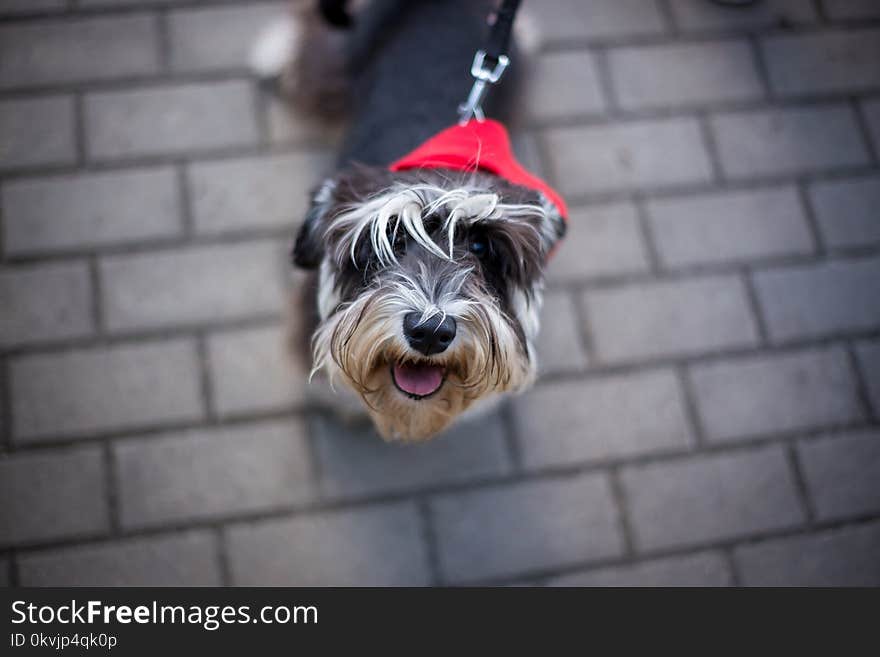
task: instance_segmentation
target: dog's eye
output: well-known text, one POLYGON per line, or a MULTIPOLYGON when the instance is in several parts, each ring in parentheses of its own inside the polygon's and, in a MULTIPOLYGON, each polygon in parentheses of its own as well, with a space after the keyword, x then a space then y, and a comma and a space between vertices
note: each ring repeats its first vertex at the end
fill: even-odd
POLYGON ((400 229, 396 234, 393 235, 392 248, 395 256, 400 257, 406 252, 407 243, 406 245, 406 232, 400 229))
POLYGON ((469 244, 469 250, 479 257, 481 257, 488 253, 489 249, 488 240, 481 237, 472 238, 469 244))

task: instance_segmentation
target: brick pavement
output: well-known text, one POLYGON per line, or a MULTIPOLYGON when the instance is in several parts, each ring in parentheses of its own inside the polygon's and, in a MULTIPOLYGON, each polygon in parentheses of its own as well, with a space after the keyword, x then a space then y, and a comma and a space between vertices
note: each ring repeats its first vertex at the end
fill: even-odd
POLYGON ((225 0, 0 0, 0 548, 0 584, 273 584, 880 585, 880 10, 873 0, 767 0, 751 10, 724 10, 701 0, 537 0, 543 51, 528 65, 535 80, 522 99, 529 116, 516 140, 526 158, 566 193, 573 207, 570 237, 550 269, 539 385, 491 416, 418 448, 384 445, 363 429, 347 429, 309 409, 304 385, 282 364, 283 293, 290 280, 283 255, 308 188, 331 158, 338 131, 289 115, 248 76, 243 60, 255 33, 284 3, 225 0))

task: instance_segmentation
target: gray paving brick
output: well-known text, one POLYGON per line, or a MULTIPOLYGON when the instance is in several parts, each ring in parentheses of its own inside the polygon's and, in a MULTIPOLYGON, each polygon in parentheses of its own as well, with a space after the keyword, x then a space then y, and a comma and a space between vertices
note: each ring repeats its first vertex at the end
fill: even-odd
POLYGON ((550 162, 561 192, 573 196, 589 193, 646 187, 663 187, 709 181, 713 175, 697 121, 687 118, 668 119, 633 122, 603 126, 555 128, 545 133, 550 162))
POLYGON ((74 131, 74 106, 72 98, 65 96, 46 96, 33 98, 7 100, 0 102, 0 170, 8 170, 23 167, 70 164, 76 160, 76 149, 74 131))
POLYGON ((310 500, 313 492, 303 429, 298 422, 268 422, 226 428, 204 429, 120 442, 114 449, 119 475, 119 506, 123 527, 137 527, 270 509, 310 500))
POLYGON ((201 417, 202 413, 195 348, 189 341, 170 340, 161 342, 68 351, 63 353, 34 355, 13 359, 10 364, 13 435, 17 441, 28 442, 59 436, 84 436, 90 433, 165 422, 191 420, 201 417))
POLYGON ((233 415, 242 413, 283 410, 304 402, 308 383, 309 364, 301 362, 296 350, 289 349, 286 330, 281 326, 218 332, 208 338, 208 352, 215 406, 221 415, 233 415))
POLYGON ((542 374, 553 372, 574 371, 582 370, 587 364, 587 357, 580 334, 580 324, 572 297, 565 292, 552 292, 545 295, 542 313, 541 329, 537 341, 536 348, 539 371, 542 374))
POLYGON ((30 454, 10 455, 0 461, 0 498, 6 501, 0 507, 0 545, 18 545, 70 537, 93 535, 106 531, 108 527, 108 513, 105 500, 105 478, 102 454, 98 448, 63 448, 30 454))
POLYGON ((763 41, 764 56, 768 66, 770 82, 774 91, 781 96, 796 96, 832 92, 853 92, 880 86, 880 68, 875 64, 880 58, 880 30, 858 30, 838 33, 834 32, 800 35, 784 35, 769 37, 763 41))
POLYGON ((812 172, 864 164, 868 161, 868 155, 852 111, 844 105, 824 105, 819 106, 750 111, 717 115, 710 120, 718 145, 722 168, 729 177, 738 179, 772 175, 812 172))
POLYGON ((419 516, 413 504, 400 504, 365 507, 352 510, 331 512, 233 527, 227 531, 230 567, 236 585, 266 586, 421 586, 430 583, 426 549, 423 543, 419 516))
POLYGON ((189 171, 190 189, 197 233, 211 233, 258 228, 292 228, 304 217, 308 207, 309 191, 320 179, 319 174, 330 159, 316 151, 287 155, 219 161, 192 165, 189 171))
POLYGON ((717 30, 752 30, 760 28, 809 23, 815 22, 817 17, 813 3, 802 0, 764 0, 749 7, 723 7, 715 3, 702 0, 671 0, 671 6, 675 21, 679 28, 688 31, 717 30))
POLYGON ((691 370, 699 412, 709 440, 718 441, 741 439, 764 434, 833 426, 859 419, 862 415, 851 370, 843 350, 835 348, 736 359, 695 366, 691 370))
POLYGON ((61 549, 22 555, 18 558, 20 579, 23 586, 107 586, 111 587, 200 586, 219 586, 221 582, 215 537, 209 532, 192 531, 186 533, 61 549))
POLYGON ((880 417, 880 341, 873 342, 865 342, 858 345, 857 350, 858 358, 862 372, 867 380, 868 392, 874 411, 875 416, 880 417))
POLYGON ((170 51, 172 69, 176 71, 205 71, 246 68, 250 51, 262 30, 285 15, 287 8, 283 2, 262 3, 258 2, 249 2, 244 6, 197 8, 172 11, 169 15, 170 51))
POLYGON ((134 15, 86 18, 69 20, 51 20, 23 23, 11 23, 0 27, 0 87, 30 86, 91 80, 101 80, 151 74, 159 71, 158 37, 156 21, 151 15, 134 15))
POLYGON ((595 348, 599 359, 604 362, 622 362, 643 358, 694 354, 721 349, 747 346, 757 343, 757 330, 750 311, 743 282, 737 276, 726 275, 629 285, 585 293, 584 297, 595 348))
POLYGON ((837 20, 846 20, 876 18, 880 17, 880 6, 873 0, 823 0, 823 4, 826 14, 831 18, 837 20))
POLYGON ((720 554, 712 552, 702 552, 691 555, 673 557, 567 575, 552 579, 547 584, 551 586, 580 587, 715 587, 729 586, 731 582, 730 572, 724 559, 720 554))
POLYGON ((445 579, 452 582, 513 575, 574 564, 593 559, 605 558, 621 554, 622 544, 608 481, 601 475, 583 475, 559 480, 527 482, 505 487, 441 496, 432 501, 440 564, 445 579))
POLYGON ((256 144, 257 136, 251 86, 243 81, 197 83, 87 94, 85 100, 87 150, 91 158, 102 159, 173 154, 256 144))
POLYGON ((880 205, 880 176, 873 177, 813 183, 810 189, 810 198, 825 243, 832 247, 855 247, 880 243, 880 222, 877 215, 877 209, 880 205))
POLYGON ((674 267, 732 262, 775 256, 805 254, 813 251, 813 243, 796 189, 790 187, 738 191, 654 200, 647 205, 654 238, 663 264, 674 267))
POLYGON ((854 433, 842 436, 834 436, 801 442, 797 448, 811 496, 819 519, 824 520, 854 516, 880 511, 880 431, 854 433))
POLYGON ((91 314, 91 303, 92 293, 88 269, 84 263, 63 263, 0 269, 0 308, 4 309, 0 320, 0 345, 7 346, 88 335, 93 329, 91 314))
POLYGON ((875 152, 880 152, 880 99, 868 102, 863 102, 862 106, 867 120, 869 129, 873 142, 875 152))
POLYGON ((645 271, 649 268, 646 248, 640 231, 635 207, 629 203, 615 203, 571 210, 566 237, 552 257, 548 270, 548 278, 552 281, 567 281, 645 271))
POLYGON ((25 13, 33 11, 38 11, 64 8, 68 0, 0 0, 0 14, 8 14, 25 13))
POLYGON ((537 120, 551 120, 557 118, 602 113, 606 108, 606 102, 601 89, 597 67, 593 55, 585 51, 546 54, 532 59, 526 79, 524 100, 530 117, 537 120))
POLYGON ((227 245, 218 245, 106 257, 100 263, 106 320, 109 327, 115 330, 159 327, 169 325, 240 318, 252 315, 278 312, 283 304, 282 275, 283 259, 280 245, 270 240, 227 245))
POLYGON ((726 540, 755 533, 794 527, 803 521, 804 515, 797 498, 793 479, 783 449, 776 445, 747 451, 639 466, 630 466, 623 471, 622 477, 626 492, 636 545, 640 551, 726 540))
POLYGON ((495 413, 459 423, 437 439, 423 444, 407 445, 385 443, 369 428, 347 427, 327 418, 316 417, 312 424, 313 443, 318 457, 322 493, 329 498, 350 497, 392 492, 458 483, 508 474, 511 468, 505 444, 505 430, 500 415, 495 413))
POLYGON ((15 254, 47 252, 78 248, 83 249, 177 236, 183 231, 176 178, 172 169, 163 167, 105 173, 79 174, 17 180, 5 184, 1 194, 4 217, 4 241, 6 252, 15 254))
POLYGON ((646 373, 630 374, 587 381, 557 383, 539 386, 519 399, 514 407, 523 462, 527 468, 566 465, 584 461, 610 459, 687 448, 693 440, 685 415, 683 397, 675 375, 669 371, 651 371, 646 373))
POLYGON ((880 325, 880 305, 877 300, 880 289, 880 258, 846 261, 833 261, 812 265, 784 267, 755 273, 755 285, 771 338, 776 341, 824 335, 840 331, 852 331, 872 329, 880 325))
POLYGON ((724 41, 720 42, 678 44, 611 49, 608 60, 618 100, 623 109, 661 108, 757 99, 764 94, 750 45, 745 41, 724 41))
POLYGON ((546 42, 561 39, 606 38, 656 34, 664 32, 663 20, 655 0, 545 0, 541 5, 541 11, 535 11, 534 18, 538 23, 542 40, 546 42))
POLYGON ((761 538, 765 532, 802 526, 786 449, 740 445, 712 454, 723 442, 791 434, 818 522, 853 522, 877 512, 877 431, 850 429, 867 421, 864 395, 880 418, 880 320, 872 309, 880 262, 856 253, 879 245, 876 175, 849 172, 876 163, 880 143, 880 80, 871 55, 880 47, 877 1, 767 0, 732 10, 704 0, 546 0, 532 8, 545 49, 533 59, 522 99, 536 126, 513 135, 521 161, 555 183, 575 207, 568 237, 552 262, 538 350, 541 373, 572 375, 595 365, 637 364, 633 371, 541 384, 510 404, 517 460, 525 471, 652 456, 658 479, 641 494, 662 500, 633 518, 638 550, 685 546, 675 557, 623 559, 619 524, 605 474, 523 481, 513 473, 506 417, 478 418, 423 446, 386 446, 368 431, 317 420, 308 437, 264 429, 296 420, 253 423, 253 414, 286 414, 311 401, 300 363, 288 367, 279 318, 286 301, 285 233, 301 217, 303 200, 341 138, 342 128, 295 113, 248 77, 221 82, 218 73, 241 72, 254 37, 286 0, 0 0, 0 15, 39 15, 0 23, 0 170, 12 173, 0 186, 0 249, 13 258, 52 255, 54 262, 0 267, 0 346, 52 349, 43 355, 10 354, 0 414, 13 450, 0 458, 0 499, 8 496, 10 471, 22 506, 0 512, 0 587, 7 582, 12 558, 21 584, 220 584, 222 551, 238 584, 432 584, 427 535, 437 536, 442 584, 567 571, 550 585, 730 585, 727 558, 702 544, 718 540, 748 542, 736 555, 746 583, 877 583, 880 523, 788 538, 761 538), (99 447, 48 447, 17 453, 17 446, 145 430, 151 435, 114 438, 114 461, 128 447, 137 482, 115 500, 132 528, 224 523, 223 536, 207 528, 111 539, 103 456, 99 447), (748 267, 764 303, 772 340, 829 340, 851 331, 853 344, 754 354, 737 351, 758 342, 751 319, 741 321, 741 279, 676 271, 642 283, 657 264, 662 268, 748 267), (101 330, 163 334, 145 342, 71 350, 51 343, 92 334, 92 284, 78 255, 98 255, 101 330), (645 368, 644 358, 713 355, 687 367, 711 453, 696 452, 676 372, 645 368), (413 501, 259 519, 250 516, 308 504, 429 493, 434 513, 423 518, 413 501), (837 251, 808 267, 781 266, 761 261, 813 253, 800 196, 784 179, 801 175, 824 248, 837 251), (692 111, 764 100, 749 40, 756 39, 769 63, 776 100, 762 109, 695 118, 692 111), (611 119, 593 59, 596 45, 605 51, 619 109, 654 112, 658 119, 611 119), (714 134, 725 179, 750 181, 748 190, 691 191, 716 181, 702 120, 714 134), (87 171, 67 171, 79 162, 73 85, 81 85, 87 171), (589 305, 591 293, 631 295, 615 321, 589 305), (201 373, 193 339, 167 340, 168 330, 205 330, 207 371, 201 373), (204 391, 223 424, 183 433, 174 427, 205 419, 204 391), (183 236, 184 216, 201 244, 171 246, 183 236), (841 101, 795 105, 793 100, 834 93, 841 101), (480 483, 470 492, 428 493, 461 482, 480 483), (273 152, 257 154, 264 124, 273 152), (165 69, 190 77, 165 82, 165 69), (65 464, 35 468, 32 458, 65 464), (855 352, 862 391, 847 350, 855 352))
POLYGON ((876 558, 880 549, 880 522, 867 525, 852 527, 811 535, 793 537, 742 547, 735 551, 735 557, 745 586, 880 586, 880 561, 876 558))

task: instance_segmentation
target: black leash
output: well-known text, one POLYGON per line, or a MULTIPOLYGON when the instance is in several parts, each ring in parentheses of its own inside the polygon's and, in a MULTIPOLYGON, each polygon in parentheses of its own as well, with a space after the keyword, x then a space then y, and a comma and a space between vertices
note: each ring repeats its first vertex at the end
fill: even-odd
POLYGON ((507 56, 510 45, 513 25, 521 0, 504 0, 495 14, 494 20, 491 24, 491 28, 485 51, 487 61, 494 66, 502 56, 507 56))
POLYGON ((510 62, 508 55, 511 41, 513 25, 521 0, 503 0, 498 10, 490 17, 491 27, 485 48, 476 52, 471 68, 471 74, 475 80, 468 98, 458 109, 460 125, 464 125, 473 118, 482 122, 485 118, 482 108, 482 103, 491 85, 499 81, 510 62))

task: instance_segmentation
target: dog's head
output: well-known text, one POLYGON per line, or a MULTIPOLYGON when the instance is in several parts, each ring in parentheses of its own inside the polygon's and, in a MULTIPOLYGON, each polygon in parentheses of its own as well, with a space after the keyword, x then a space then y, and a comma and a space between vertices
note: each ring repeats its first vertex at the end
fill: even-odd
POLYGON ((542 194, 506 182, 488 174, 435 171, 393 173, 361 167, 322 184, 313 195, 312 206, 294 245, 293 260, 299 267, 319 269, 318 309, 321 321, 313 337, 314 372, 324 370, 331 380, 342 380, 361 396, 379 432, 387 439, 416 440, 432 437, 478 400, 500 393, 521 390, 533 380, 535 371, 534 340, 537 334, 546 256, 565 229, 559 214, 542 194))

